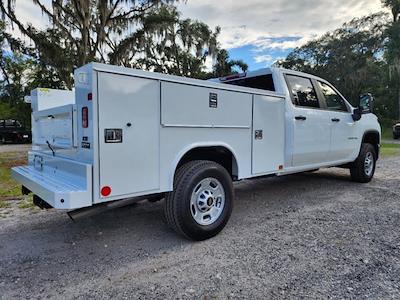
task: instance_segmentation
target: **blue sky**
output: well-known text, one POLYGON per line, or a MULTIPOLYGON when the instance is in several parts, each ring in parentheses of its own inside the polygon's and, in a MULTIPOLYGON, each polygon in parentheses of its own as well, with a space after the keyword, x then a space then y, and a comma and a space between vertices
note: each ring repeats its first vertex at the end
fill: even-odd
MULTIPOLYGON (((255 45, 251 45, 240 46, 242 47, 231 48, 229 51, 231 58, 237 60, 244 60, 248 65, 250 70, 255 70, 259 69, 264 68, 271 65, 274 61, 285 58, 289 54, 293 48, 273 48, 261 49, 255 45)), ((284 38, 270 38, 274 41, 280 43, 287 41, 291 41, 296 42, 302 38, 298 37, 286 37, 284 38)))
MULTIPOLYGON (((310 40, 338 27, 354 18, 363 16, 383 10, 380 0, 248 0, 244 1, 236 0, 180 0, 178 5, 183 17, 200 20, 212 27, 220 26, 222 30, 219 40, 223 48, 227 49, 233 59, 242 59, 248 64, 251 70, 262 68, 270 65, 278 59, 283 58, 295 47, 300 46, 310 40)), ((16 0, 16 6, 17 16, 22 20, 37 26, 45 26, 47 19, 43 17, 39 9, 32 4, 32 0, 16 0)), ((52 2, 49 0, 42 0, 47 4, 52 2)), ((213 63, 209 61, 208 65, 209 69, 213 63)))
POLYGON ((189 0, 185 3, 181 3, 179 7, 184 17, 201 20, 211 27, 220 26, 222 30, 220 40, 222 47, 228 49, 232 58, 237 59, 243 59, 249 66, 253 70, 269 66, 278 59, 286 57, 288 53, 296 47, 302 45, 308 41, 338 27, 354 18, 378 12, 383 10, 380 0, 248 0, 244 1, 232 0, 189 0))

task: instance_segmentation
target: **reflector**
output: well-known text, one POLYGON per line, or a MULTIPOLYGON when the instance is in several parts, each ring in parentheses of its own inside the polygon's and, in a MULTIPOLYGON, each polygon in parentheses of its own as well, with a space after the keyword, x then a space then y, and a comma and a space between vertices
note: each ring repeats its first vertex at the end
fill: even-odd
POLYGON ((103 186, 105 187, 102 187, 101 191, 101 195, 105 197, 109 196, 110 195, 112 190, 111 187, 107 186, 103 186))
POLYGON ((88 119, 88 107, 83 107, 82 110, 82 127, 84 128, 88 128, 89 124, 87 123, 89 122, 88 119))

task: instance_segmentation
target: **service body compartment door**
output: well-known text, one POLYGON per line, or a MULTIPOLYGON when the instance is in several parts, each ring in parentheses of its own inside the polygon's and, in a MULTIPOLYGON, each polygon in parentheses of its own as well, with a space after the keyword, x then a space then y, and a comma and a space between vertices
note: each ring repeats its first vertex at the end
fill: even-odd
POLYGON ((40 111, 36 111, 32 113, 32 123, 33 145, 47 145, 49 142, 52 146, 64 149, 68 149, 77 146, 76 135, 76 112, 75 105, 68 105, 56 107, 40 111))
POLYGON ((106 199, 120 198, 144 192, 149 192, 159 188, 159 138, 160 116, 160 84, 157 80, 153 80, 121 75, 98 72, 99 130, 99 157, 100 189, 106 186, 111 188, 111 193, 106 199))
POLYGON ((283 98, 255 95, 253 105, 253 150, 252 171, 253 175, 260 175, 279 172, 284 165, 285 129, 285 103, 283 98))

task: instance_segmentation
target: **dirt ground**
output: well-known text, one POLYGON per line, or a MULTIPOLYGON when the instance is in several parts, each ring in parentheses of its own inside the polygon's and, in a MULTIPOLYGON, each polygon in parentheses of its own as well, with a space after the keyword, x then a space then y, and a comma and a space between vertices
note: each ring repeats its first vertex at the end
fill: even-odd
POLYGON ((26 152, 32 148, 32 145, 30 144, 0 144, 0 153, 13 152, 26 152))
POLYGON ((400 299, 400 157, 380 160, 375 180, 366 186, 349 182, 348 170, 330 169, 312 173, 242 182, 236 185, 236 201, 233 215, 225 230, 212 240, 196 243, 184 240, 166 227, 162 214, 162 203, 143 203, 119 209, 72 223, 66 214, 54 211, 27 210, 22 213, 12 207, 6 218, 0 218, 0 299, 24 298, 35 299, 51 298, 76 299, 112 298, 121 299, 228 299, 303 298, 400 299))

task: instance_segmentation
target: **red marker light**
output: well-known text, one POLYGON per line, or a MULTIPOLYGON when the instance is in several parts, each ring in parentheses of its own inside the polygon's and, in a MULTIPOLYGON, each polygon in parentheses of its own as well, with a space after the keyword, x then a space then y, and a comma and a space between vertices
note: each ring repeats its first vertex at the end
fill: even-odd
POLYGON ((92 101, 93 96, 92 93, 88 93, 87 98, 88 101, 92 101))
POLYGON ((83 128, 87 128, 89 127, 88 112, 88 107, 83 107, 82 110, 82 126, 83 128))
POLYGON ((103 186, 105 187, 102 187, 101 191, 101 195, 105 197, 107 197, 111 194, 112 190, 111 187, 107 186, 103 186))

